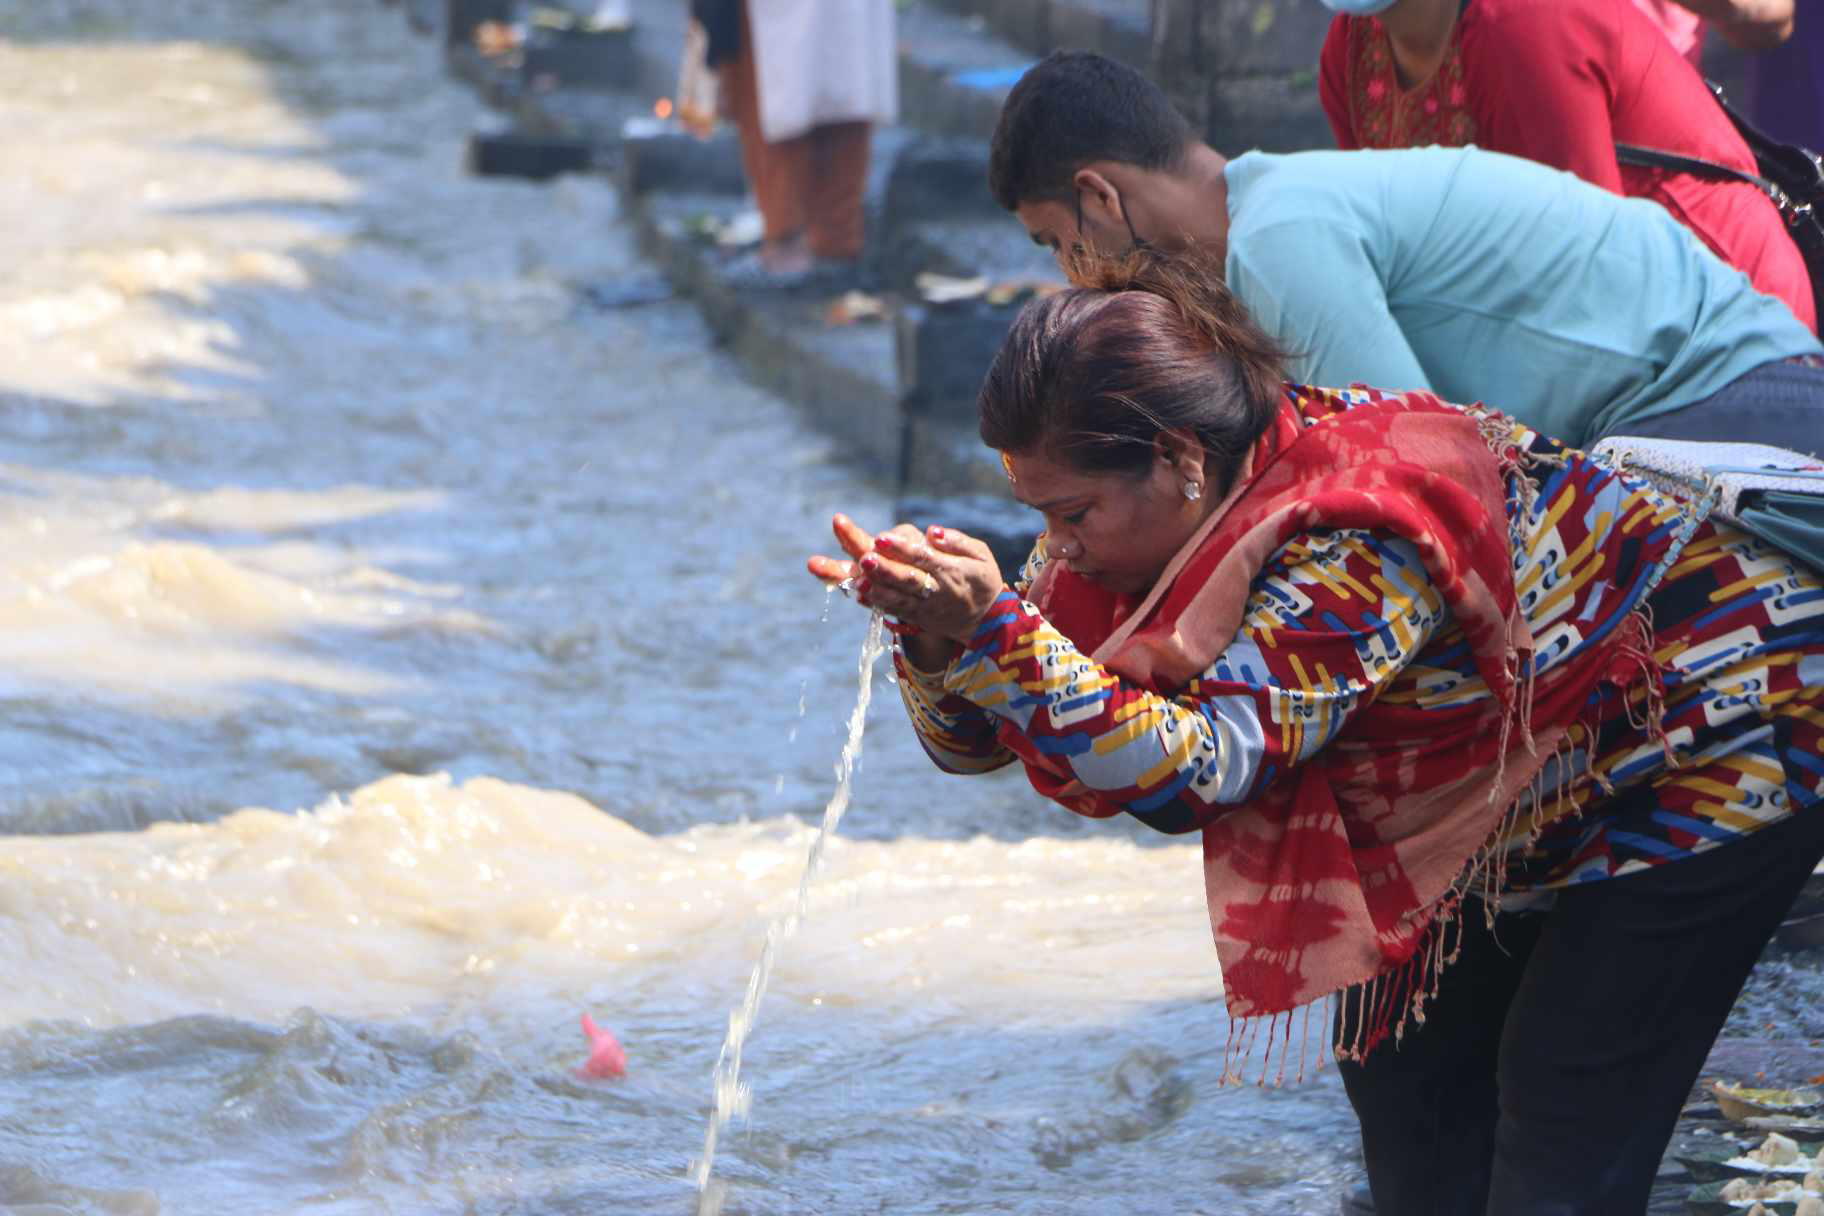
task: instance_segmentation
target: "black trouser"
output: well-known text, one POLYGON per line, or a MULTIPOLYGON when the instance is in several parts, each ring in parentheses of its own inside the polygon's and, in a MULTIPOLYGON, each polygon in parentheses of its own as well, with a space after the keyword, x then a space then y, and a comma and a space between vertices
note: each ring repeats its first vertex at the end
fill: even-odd
POLYGON ((1462 955, 1442 973, 1439 996, 1426 1007, 1426 1022, 1340 1071, 1358 1117, 1377 1216, 1629 1216, 1644 1212, 1653 1178, 1684 1102, 1751 968, 1824 852, 1824 806, 1706 852, 1646 871, 1564 890, 1550 911, 1499 915, 1492 935, 1477 904, 1468 905, 1462 955))

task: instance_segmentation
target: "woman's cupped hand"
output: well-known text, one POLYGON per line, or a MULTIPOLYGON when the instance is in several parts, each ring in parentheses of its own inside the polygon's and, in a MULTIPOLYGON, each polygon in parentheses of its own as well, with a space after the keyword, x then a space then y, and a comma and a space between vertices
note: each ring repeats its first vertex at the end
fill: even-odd
POLYGON ((813 555, 806 564, 812 575, 827 583, 846 584, 858 601, 928 635, 957 643, 966 643, 1004 588, 1000 568, 987 544, 963 533, 934 526, 923 531, 904 522, 881 534, 871 534, 840 513, 832 521, 833 533, 849 560, 813 555))

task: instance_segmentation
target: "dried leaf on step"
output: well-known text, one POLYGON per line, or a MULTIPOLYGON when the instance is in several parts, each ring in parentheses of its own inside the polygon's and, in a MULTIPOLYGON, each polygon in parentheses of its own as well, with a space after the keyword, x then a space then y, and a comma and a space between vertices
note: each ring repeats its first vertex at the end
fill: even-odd
POLYGON ((883 320, 887 314, 886 305, 881 298, 859 291, 851 290, 831 303, 825 314, 826 323, 831 326, 848 326, 864 320, 883 320))

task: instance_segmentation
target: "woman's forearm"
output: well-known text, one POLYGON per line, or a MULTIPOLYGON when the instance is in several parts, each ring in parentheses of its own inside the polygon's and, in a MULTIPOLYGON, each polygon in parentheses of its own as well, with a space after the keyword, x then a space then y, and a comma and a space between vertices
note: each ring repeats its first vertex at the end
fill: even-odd
POLYGON ((1000 744, 997 722, 990 714, 961 697, 949 693, 943 685, 946 670, 960 648, 951 642, 947 656, 933 646, 920 646, 925 661, 915 661, 910 653, 915 643, 930 640, 912 635, 901 637, 893 658, 899 678, 899 689, 910 720, 926 752, 938 767, 949 773, 969 775, 1001 768, 1014 761, 1013 754, 1000 744))
POLYGON ((957 642, 927 634, 904 635, 900 640, 900 648, 909 664, 921 672, 939 675, 949 666, 962 651, 961 645, 957 642))

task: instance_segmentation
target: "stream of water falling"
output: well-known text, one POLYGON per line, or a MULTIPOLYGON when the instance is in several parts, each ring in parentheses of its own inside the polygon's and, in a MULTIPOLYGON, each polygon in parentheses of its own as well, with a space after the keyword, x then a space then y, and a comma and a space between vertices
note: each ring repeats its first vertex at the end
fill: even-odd
POLYGON ((740 1081, 742 1051, 766 993, 778 949, 793 937, 808 910, 811 886, 820 871, 827 841, 832 837, 851 801, 855 773, 859 763, 875 664, 885 651, 887 634, 881 614, 871 614, 858 659, 858 689, 856 702, 848 720, 847 734, 835 765, 835 784, 807 854, 792 909, 768 926, 760 954, 751 972, 741 1005, 730 1013, 728 1029, 713 1072, 715 1106, 705 1134, 704 1149, 692 1172, 701 1196, 697 1216, 720 1216, 727 1190, 711 1179, 719 1135, 734 1117, 747 1118, 752 1094, 740 1081))

